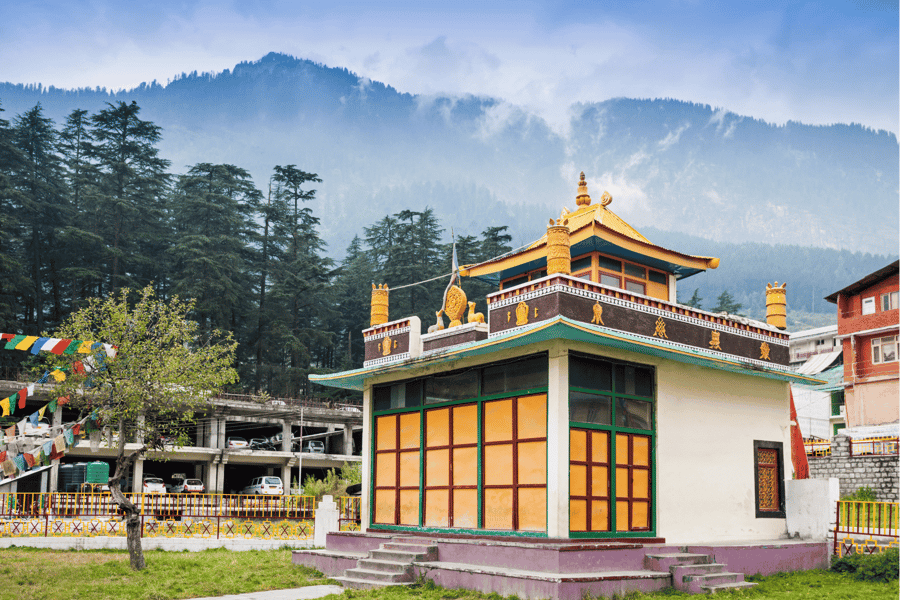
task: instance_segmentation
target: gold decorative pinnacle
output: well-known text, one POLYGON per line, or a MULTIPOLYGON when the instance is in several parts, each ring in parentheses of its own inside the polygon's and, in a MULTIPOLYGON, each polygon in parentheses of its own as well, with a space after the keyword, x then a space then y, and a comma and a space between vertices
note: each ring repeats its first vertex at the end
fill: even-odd
POLYGON ((580 178, 578 186, 578 193, 576 197, 576 203, 579 207, 591 205, 591 198, 588 192, 584 171, 580 172, 580 178))
POLYGON ((604 191, 604 192, 601 197, 601 206, 605 207, 609 205, 612 201, 613 199, 611 195, 608 191, 604 191))

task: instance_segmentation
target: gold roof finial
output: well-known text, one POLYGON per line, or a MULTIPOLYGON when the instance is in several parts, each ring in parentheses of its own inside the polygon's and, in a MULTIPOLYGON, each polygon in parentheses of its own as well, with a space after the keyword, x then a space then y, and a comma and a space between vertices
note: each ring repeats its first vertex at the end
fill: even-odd
POLYGON ((580 178, 578 188, 578 193, 576 197, 576 203, 579 207, 591 205, 591 198, 588 193, 587 186, 585 179, 585 175, 583 171, 580 174, 580 178))
POLYGON ((601 197, 601 206, 605 207, 609 205, 612 201, 613 199, 611 195, 610 195, 608 191, 604 191, 604 192, 601 197))

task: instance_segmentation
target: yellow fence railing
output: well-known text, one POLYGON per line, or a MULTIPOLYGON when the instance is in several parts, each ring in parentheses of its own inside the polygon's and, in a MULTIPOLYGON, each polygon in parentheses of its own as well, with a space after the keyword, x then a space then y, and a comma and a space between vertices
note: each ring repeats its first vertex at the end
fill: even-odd
MULTIPOLYGON (((199 494, 125 494, 138 509, 142 524, 142 535, 146 537, 253 538, 271 539, 307 539, 313 536, 316 501, 313 496, 266 496, 199 494)), ((122 514, 110 493, 0 493, 0 536, 10 537, 49 536, 117 536, 125 534, 122 514)), ((339 501, 342 530, 359 530, 359 498, 340 497, 339 501)))
POLYGON ((833 546, 835 554, 842 556, 854 553, 864 553, 868 554, 880 552, 887 548, 900 546, 900 505, 896 503, 884 502, 837 501, 835 527, 833 537, 833 546))

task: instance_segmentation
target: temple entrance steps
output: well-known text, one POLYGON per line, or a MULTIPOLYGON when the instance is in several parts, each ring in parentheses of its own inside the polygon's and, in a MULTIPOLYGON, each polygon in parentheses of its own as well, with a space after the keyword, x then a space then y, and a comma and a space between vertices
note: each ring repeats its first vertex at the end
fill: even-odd
POLYGON ((370 550, 367 557, 359 559, 355 568, 346 569, 344 576, 332 577, 346 588, 367 589, 391 586, 408 585, 414 582, 414 573, 413 563, 432 561, 437 560, 437 546, 430 541, 419 538, 411 538, 398 537, 389 542, 382 543, 378 549, 370 550))
POLYGON ((719 591, 752 588, 758 584, 745 582, 743 573, 726 572, 725 564, 715 563, 711 555, 678 552, 680 553, 646 554, 644 561, 645 568, 652 571, 670 571, 672 578, 672 584, 675 589, 691 594, 704 593, 711 593, 719 591))

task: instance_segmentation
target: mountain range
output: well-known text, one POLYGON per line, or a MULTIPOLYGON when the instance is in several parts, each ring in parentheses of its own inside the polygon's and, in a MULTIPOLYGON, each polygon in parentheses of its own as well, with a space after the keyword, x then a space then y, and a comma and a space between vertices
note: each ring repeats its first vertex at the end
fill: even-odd
POLYGON ((160 155, 172 161, 172 171, 182 173, 198 162, 231 163, 251 171, 258 187, 264 190, 275 165, 293 164, 322 178, 312 207, 333 256, 340 257, 353 235, 387 214, 410 208, 433 207, 444 226, 457 234, 476 235, 489 226, 508 225, 516 246, 539 237, 548 217, 558 216, 563 205, 573 209, 579 171, 584 171, 595 200, 607 189, 615 199, 610 208, 641 231, 651 228, 654 242, 695 240, 692 245, 713 248, 675 247, 686 252, 716 255, 716 249, 731 244, 751 248, 754 244, 820 248, 875 254, 873 271, 897 253, 900 212, 899 150, 896 135, 855 124, 812 126, 794 122, 776 125, 714 107, 668 99, 613 99, 568 107, 571 118, 565 130, 559 130, 511 99, 411 95, 347 71, 280 54, 273 53, 223 72, 181 74, 164 85, 154 81, 130 90, 81 89, 67 90, 35 84, 0 83, 0 103, 8 119, 39 103, 59 125, 73 109, 101 110, 108 102, 137 101, 143 118, 163 127, 160 155))

